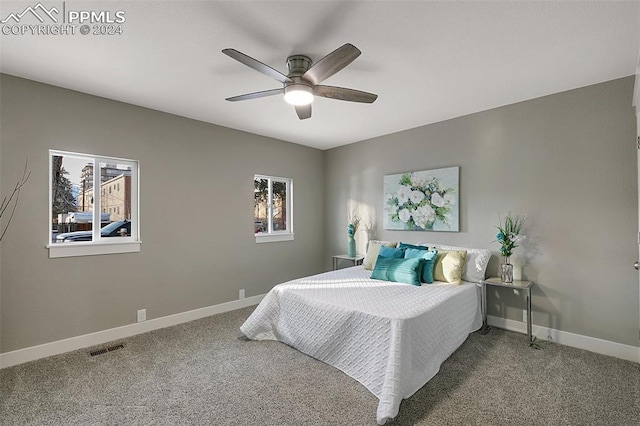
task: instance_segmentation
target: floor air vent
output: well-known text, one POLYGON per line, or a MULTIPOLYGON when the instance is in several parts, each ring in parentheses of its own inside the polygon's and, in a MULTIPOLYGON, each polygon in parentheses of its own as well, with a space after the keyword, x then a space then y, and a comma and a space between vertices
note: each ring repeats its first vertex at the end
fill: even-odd
POLYGON ((124 344, 120 344, 118 345, 96 350, 90 352, 90 356, 94 356, 101 355, 105 353, 124 348, 124 344))

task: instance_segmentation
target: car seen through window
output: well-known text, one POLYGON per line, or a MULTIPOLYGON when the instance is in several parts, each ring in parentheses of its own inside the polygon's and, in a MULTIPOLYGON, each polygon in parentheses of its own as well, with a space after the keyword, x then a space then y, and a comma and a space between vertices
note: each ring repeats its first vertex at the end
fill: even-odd
MULTIPOLYGON (((99 231, 102 238, 109 237, 116 237, 131 236, 131 222, 127 220, 119 220, 106 225, 99 231)), ((56 236, 56 243, 67 242, 75 242, 92 241, 92 231, 77 231, 73 232, 69 232, 60 234, 56 236)))

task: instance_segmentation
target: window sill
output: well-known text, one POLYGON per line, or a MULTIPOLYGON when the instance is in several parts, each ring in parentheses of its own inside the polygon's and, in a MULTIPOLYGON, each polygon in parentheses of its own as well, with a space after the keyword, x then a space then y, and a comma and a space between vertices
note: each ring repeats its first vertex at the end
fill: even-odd
POLYGON ((96 243, 90 242, 84 243, 80 242, 72 243, 64 243, 52 244, 45 246, 49 251, 49 258, 57 258, 83 256, 112 254, 140 252, 141 241, 131 241, 129 242, 110 242, 96 243))
POLYGON ((255 242, 258 243, 280 242, 283 241, 294 241, 294 233, 289 233, 281 232, 283 233, 259 234, 255 234, 255 242))

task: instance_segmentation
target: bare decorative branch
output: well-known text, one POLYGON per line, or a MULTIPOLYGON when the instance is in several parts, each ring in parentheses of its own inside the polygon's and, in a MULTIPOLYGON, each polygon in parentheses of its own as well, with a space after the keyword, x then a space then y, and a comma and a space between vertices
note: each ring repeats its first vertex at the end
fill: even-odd
POLYGON ((356 209, 354 209, 352 213, 349 216, 349 225, 351 225, 353 229, 353 235, 358 230, 361 220, 360 215, 359 217, 356 213, 356 209))
POLYGON ((22 176, 17 182, 11 194, 8 198, 5 196, 0 204, 0 219, 4 216, 8 209, 11 205, 10 215, 4 227, 0 236, 0 240, 1 242, 6 233, 15 213, 18 203, 21 189, 25 185, 29 178, 32 172, 28 168, 28 160, 26 160, 22 176))

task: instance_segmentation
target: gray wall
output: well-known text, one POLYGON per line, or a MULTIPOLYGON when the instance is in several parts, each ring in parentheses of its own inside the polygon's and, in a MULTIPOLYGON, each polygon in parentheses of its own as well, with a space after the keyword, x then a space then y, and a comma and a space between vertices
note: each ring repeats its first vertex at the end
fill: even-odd
MULTIPOLYGON (((264 293, 278 282, 330 268, 330 255, 345 252, 347 213, 356 206, 375 223, 371 237, 390 240, 425 241, 489 248, 495 252, 488 273, 498 273, 497 244, 493 243, 498 215, 508 211, 528 214, 527 241, 514 258, 518 273, 534 282, 534 322, 543 326, 636 346, 639 308, 638 276, 631 266, 637 257, 637 178, 635 141, 636 124, 631 102, 633 78, 627 78, 491 110, 326 151, 320 151, 8 76, 0 75, 0 184, 5 195, 21 172, 27 156, 33 175, 23 192, 16 219, 0 248, 0 353, 132 323, 137 309, 145 308, 150 319, 235 300, 241 287, 250 296, 264 293), (59 259, 49 259, 45 250, 48 189, 47 160, 48 148, 138 159, 141 171, 141 253, 59 259), (460 233, 426 233, 382 230, 382 177, 387 174, 460 165, 460 233), (252 230, 252 175, 256 173, 291 176, 295 183, 295 241, 255 245, 252 230), (93 280, 86 277, 96 271, 100 271, 93 280)), ((489 314, 521 320, 521 300, 509 292, 496 289, 489 294, 489 314)), ((367 233, 358 232, 359 251, 364 251, 367 233)))
MULTIPOLYGON (((494 243, 498 216, 508 211, 528 215, 527 239, 514 258, 518 274, 537 283, 533 290, 534 324, 634 346, 638 345, 639 299, 638 275, 631 265, 637 259, 638 197, 635 138, 636 124, 632 102, 634 79, 630 77, 532 100, 333 149, 326 152, 326 184, 327 256, 345 252, 347 215, 353 207, 359 206, 361 216, 370 216, 375 223, 372 236, 378 239, 415 242, 426 241, 471 247, 489 248, 495 253, 489 266, 489 276, 498 274, 498 244, 494 243), (460 166, 460 233, 433 232, 385 231, 382 226, 382 179, 385 174, 460 166)), ((522 301, 507 289, 492 289, 488 296, 489 314, 522 321, 522 301)), ((365 252, 366 232, 358 232, 358 251, 365 252)))
POLYGON ((148 320, 237 299, 239 288, 245 288, 247 297, 265 293, 274 285, 285 280, 320 272, 324 265, 323 228, 317 225, 324 223, 324 152, 313 149, 13 77, 4 74, 0 78, 2 124, 0 131, 2 194, 8 194, 11 185, 21 174, 26 157, 33 175, 22 193, 18 212, 1 248, 1 286, 0 351, 5 352, 136 322, 136 309, 146 308, 148 320), (140 161, 141 253, 54 259, 49 259, 47 250, 48 184, 48 149, 55 149, 136 159, 140 161), (295 187, 294 242, 255 244, 252 228, 254 173, 293 177, 295 187))

